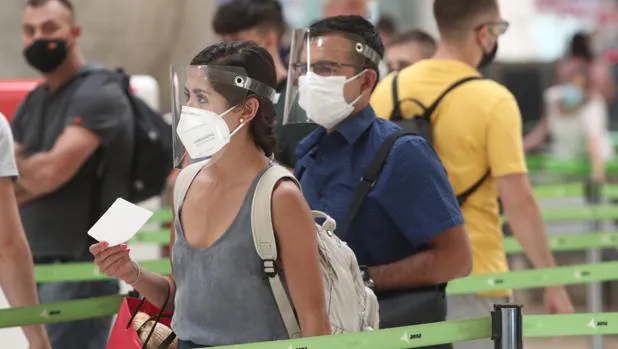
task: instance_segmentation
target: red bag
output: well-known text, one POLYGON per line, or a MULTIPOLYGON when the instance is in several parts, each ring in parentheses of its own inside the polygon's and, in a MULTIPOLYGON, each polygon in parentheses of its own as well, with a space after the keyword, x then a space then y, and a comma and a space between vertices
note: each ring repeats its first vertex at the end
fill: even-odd
MULTIPOLYGON (((146 300, 133 297, 126 297, 121 304, 107 344, 107 349, 141 349, 146 348, 148 343, 152 336, 157 322, 170 327, 173 312, 161 312, 161 310, 146 300), (138 312, 142 312, 150 315, 151 319, 155 319, 155 323, 143 345, 136 330, 133 325, 133 320, 138 312)), ((167 338, 157 347, 163 349, 171 348, 172 341, 176 338, 173 333, 167 338)), ((168 305, 166 301, 164 308, 168 305)))

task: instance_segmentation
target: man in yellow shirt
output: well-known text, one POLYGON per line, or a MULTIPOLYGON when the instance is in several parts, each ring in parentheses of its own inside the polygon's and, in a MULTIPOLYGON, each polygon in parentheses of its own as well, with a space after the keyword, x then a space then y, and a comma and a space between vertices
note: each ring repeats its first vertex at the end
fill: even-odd
MULTIPOLYGON (((473 251, 473 274, 509 271, 504 250, 498 202, 500 198, 514 234, 523 246, 526 254, 536 268, 555 267, 555 261, 549 250, 544 224, 528 179, 522 142, 521 116, 515 98, 505 87, 489 79, 482 79, 478 69, 491 63, 496 53, 498 37, 506 31, 508 23, 502 20, 496 0, 435 0, 434 12, 442 40, 434 57, 403 69, 397 75, 396 87, 400 118, 408 119, 421 114, 455 83, 467 78, 475 78, 461 84, 446 94, 431 117, 432 142, 447 170, 450 181, 456 193, 460 194, 480 184, 462 205, 466 225, 473 251)), ((448 319, 487 316, 494 303, 504 303, 510 291, 489 294, 448 297, 448 319)), ((395 73, 383 78, 372 96, 372 105, 378 116, 389 119, 395 110, 393 100, 393 80, 395 73)), ((550 313, 571 313, 573 309, 570 299, 563 287, 553 287, 545 289, 545 306, 550 313)), ((457 344, 454 348, 491 348, 491 342, 457 344)))

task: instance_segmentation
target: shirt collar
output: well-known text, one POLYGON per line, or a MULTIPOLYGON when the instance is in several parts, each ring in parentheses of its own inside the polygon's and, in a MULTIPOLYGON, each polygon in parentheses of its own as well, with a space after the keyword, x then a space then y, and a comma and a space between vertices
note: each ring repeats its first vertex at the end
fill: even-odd
MULTIPOLYGON (((353 144, 371 125, 376 118, 375 113, 370 105, 355 115, 349 118, 336 128, 335 132, 340 134, 349 144, 353 144)), ((321 140, 326 135, 326 131, 322 126, 313 131, 304 139, 298 144, 296 154, 298 159, 305 157, 321 140)))
POLYGON ((296 155, 297 159, 302 159, 313 149, 326 133, 325 129, 323 127, 319 127, 312 131, 309 135, 299 142, 296 149, 296 155))
POLYGON ((345 121, 340 125, 336 128, 335 132, 341 134, 348 143, 348 144, 352 144, 356 142, 361 135, 368 129, 375 119, 375 113, 371 106, 368 106, 362 110, 358 113, 345 121))

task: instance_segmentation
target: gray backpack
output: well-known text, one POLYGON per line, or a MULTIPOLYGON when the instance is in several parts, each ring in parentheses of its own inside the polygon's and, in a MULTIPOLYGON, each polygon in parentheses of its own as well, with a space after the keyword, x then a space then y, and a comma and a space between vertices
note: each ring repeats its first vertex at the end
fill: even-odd
MULTIPOLYGON (((336 224, 334 220, 323 212, 313 211, 314 218, 322 218, 325 222, 320 225, 316 223, 321 270, 323 278, 327 309, 333 334, 374 330, 379 328, 378 300, 372 290, 365 286, 356 257, 352 250, 334 234, 336 224)), ((290 338, 297 338, 301 336, 300 327, 290 298, 275 267, 278 256, 275 235, 272 223, 271 203, 273 190, 280 181, 285 179, 293 181, 300 187, 295 177, 286 169, 278 165, 272 165, 259 179, 253 199, 251 218, 253 237, 257 253, 261 259, 275 299, 290 338)), ((176 211, 189 186, 205 162, 199 162, 188 166, 179 173, 174 187, 174 207, 176 211)))

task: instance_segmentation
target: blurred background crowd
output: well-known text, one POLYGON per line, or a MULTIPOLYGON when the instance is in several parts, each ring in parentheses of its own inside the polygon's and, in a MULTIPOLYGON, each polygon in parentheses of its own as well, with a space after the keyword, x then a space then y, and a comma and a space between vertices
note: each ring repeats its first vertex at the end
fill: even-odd
MULTIPOLYGON (((614 0, 525 0, 511 1, 501 0, 500 4, 503 15, 510 23, 509 31, 502 37, 495 64, 490 67, 489 76, 505 84, 515 95, 521 109, 526 131, 530 131, 543 114, 542 92, 558 80, 557 62, 573 56, 591 55, 591 59, 608 63, 618 61, 618 3, 614 0), (571 50, 570 40, 578 31, 589 35, 587 52, 571 50)), ((98 1, 79 0, 75 2, 83 31, 81 45, 85 56, 110 67, 121 66, 133 74, 153 75, 159 85, 160 108, 164 112, 169 112, 169 63, 185 62, 207 44, 218 40, 212 25, 212 17, 218 4, 226 0, 183 0, 172 3, 166 0, 98 1)), ((346 1, 302 0, 282 0, 288 29, 307 25, 317 18, 338 13, 366 13, 382 31, 386 41, 396 34, 412 29, 421 29, 437 40, 439 35, 431 12, 432 0, 350 0, 346 1)), ((37 73, 28 67, 21 54, 21 12, 24 6, 19 0, 5 3, 0 14, 0 79, 20 79, 36 77, 37 73)), ((610 101, 610 124, 612 128, 618 127, 618 103, 610 101)), ((616 65, 605 73, 607 79, 618 80, 618 69, 616 65)), ((0 110, 7 108, 0 96, 0 110)))

